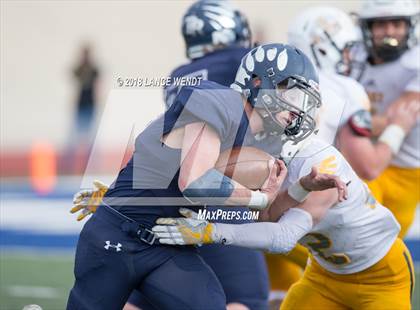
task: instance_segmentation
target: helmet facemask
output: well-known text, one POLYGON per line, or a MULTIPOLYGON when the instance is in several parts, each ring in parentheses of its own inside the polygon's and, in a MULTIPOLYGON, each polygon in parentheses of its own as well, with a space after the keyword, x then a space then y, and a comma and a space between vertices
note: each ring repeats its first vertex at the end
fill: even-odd
POLYGON ((299 77, 291 77, 277 85, 277 89, 260 89, 258 95, 255 107, 263 120, 264 130, 268 135, 282 136, 286 140, 292 141, 296 144, 309 136, 315 130, 316 126, 315 115, 317 110, 321 105, 321 101, 319 93, 309 84, 299 77))
POLYGON ((336 63, 335 68, 336 73, 347 76, 351 76, 354 77, 360 74, 357 72, 362 72, 364 70, 366 59, 366 55, 364 51, 363 41, 352 41, 346 43, 344 47, 340 51, 340 60, 336 63))
POLYGON ((235 78, 235 82, 231 85, 232 89, 241 92, 253 109, 262 119, 263 130, 260 136, 277 136, 282 140, 290 140, 297 143, 310 135, 315 130, 315 111, 321 104, 318 83, 319 79, 315 68, 311 61, 303 52, 292 46, 280 44, 266 44, 256 47, 243 57, 235 78))
POLYGON ((319 68, 328 70, 329 68, 333 69, 336 73, 347 76, 354 75, 353 71, 357 71, 364 67, 365 59, 366 58, 360 59, 360 49, 363 48, 363 41, 347 41, 342 47, 332 38, 328 32, 324 30, 323 33, 326 41, 322 43, 315 43, 310 44, 310 49, 315 62, 319 68))

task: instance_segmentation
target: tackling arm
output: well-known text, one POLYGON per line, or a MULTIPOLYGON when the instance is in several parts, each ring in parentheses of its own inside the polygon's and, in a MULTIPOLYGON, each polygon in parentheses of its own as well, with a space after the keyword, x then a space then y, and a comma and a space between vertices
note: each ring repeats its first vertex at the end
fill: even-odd
POLYGON ((234 225, 215 223, 214 236, 216 242, 225 244, 265 250, 277 253, 286 253, 293 249, 298 241, 312 229, 313 225, 317 224, 324 216, 328 209, 338 202, 338 193, 333 189, 316 192, 311 192, 307 200, 306 200, 296 208, 292 208, 285 212, 283 216, 275 223, 255 223, 234 225))
POLYGON ((368 137, 355 134, 347 123, 338 133, 339 149, 360 177, 366 180, 371 180, 376 178, 389 164, 393 156, 391 148, 386 143, 381 143, 373 144, 368 137))
MULTIPOLYGON (((420 106, 420 92, 416 91, 406 91, 401 94, 401 96, 392 103, 384 114, 379 114, 373 115, 372 122, 372 135, 375 137, 379 137, 384 131, 389 124, 392 123, 392 120, 395 119, 395 114, 396 110, 402 105, 406 105, 412 103, 417 103, 414 105, 420 106)), ((404 119, 398 124, 405 126, 404 119)))
POLYGON ((328 209, 338 201, 338 195, 335 189, 332 189, 320 192, 314 192, 310 194, 310 198, 306 200, 297 208, 291 208, 275 223, 264 222, 244 224, 233 224, 211 223, 204 220, 200 220, 195 212, 185 209, 180 209, 180 213, 186 218, 160 218, 156 221, 157 225, 152 228, 161 244, 180 245, 217 243, 265 250, 277 253, 286 253, 293 249, 297 242, 312 229, 313 225, 320 221, 328 209))
MULTIPOLYGON (((346 125, 341 128, 338 135, 338 141, 340 149, 359 176, 367 180, 375 179, 388 166, 392 159, 398 152, 401 145, 406 135, 415 124, 418 118, 420 107, 419 93, 413 92, 406 92, 388 109, 388 121, 387 126, 379 137, 377 143, 373 144, 368 135, 364 135, 362 130, 357 130, 363 127, 356 124, 351 120, 356 119, 369 118, 365 115, 369 112, 364 111, 360 111, 354 115, 346 125)), ((362 124, 368 123, 368 121, 362 122, 358 122, 362 124)))

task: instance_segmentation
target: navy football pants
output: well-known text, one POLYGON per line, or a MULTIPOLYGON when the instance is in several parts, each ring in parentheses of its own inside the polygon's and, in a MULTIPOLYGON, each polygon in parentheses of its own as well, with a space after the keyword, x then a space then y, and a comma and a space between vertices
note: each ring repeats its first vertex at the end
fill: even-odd
MULTIPOLYGON (((215 273, 222 286, 226 296, 226 303, 240 303, 246 305, 249 309, 256 310, 266 310, 268 307, 268 302, 269 282, 264 258, 261 252, 243 248, 231 246, 215 245, 206 245, 199 248, 199 252, 203 259, 211 268, 215 273)), ((130 295, 128 302, 144 310, 155 310, 159 309, 151 305, 142 293, 137 290, 130 295)))
POLYGON ((205 263, 194 247, 176 247, 156 245, 149 245, 128 235, 114 222, 110 218, 105 209, 101 207, 85 225, 80 235, 77 247, 74 272, 76 280, 69 297, 67 309, 72 310, 86 309, 113 310, 122 309, 133 289, 139 289, 146 299, 158 309, 207 309, 212 310, 225 309, 226 299, 223 289, 212 269, 205 263))

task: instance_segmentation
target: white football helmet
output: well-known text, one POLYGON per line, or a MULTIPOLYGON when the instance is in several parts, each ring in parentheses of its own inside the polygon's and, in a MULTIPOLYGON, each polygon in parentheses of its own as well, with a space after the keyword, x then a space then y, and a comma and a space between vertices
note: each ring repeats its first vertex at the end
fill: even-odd
POLYGON ((411 17, 419 13, 419 6, 417 1, 409 0, 364 0, 361 9, 358 16, 362 19, 390 18, 411 17))
POLYGON ((320 69, 341 74, 349 75, 352 67, 356 65, 355 53, 355 49, 361 47, 362 38, 360 31, 348 14, 334 7, 312 7, 300 13, 289 26, 288 31, 288 42, 293 45, 302 50, 320 69))
POLYGON ((418 42, 419 30, 419 15, 420 13, 419 2, 415 0, 364 0, 361 8, 359 12, 359 20, 365 43, 368 52, 370 56, 377 56, 386 62, 397 59, 404 51, 415 46, 418 42), (406 20, 408 27, 408 31, 405 40, 397 45, 393 44, 389 44, 386 42, 395 42, 395 40, 388 40, 384 39, 384 45, 375 47, 373 44, 371 29, 372 22, 376 20, 401 20, 399 19, 406 20))

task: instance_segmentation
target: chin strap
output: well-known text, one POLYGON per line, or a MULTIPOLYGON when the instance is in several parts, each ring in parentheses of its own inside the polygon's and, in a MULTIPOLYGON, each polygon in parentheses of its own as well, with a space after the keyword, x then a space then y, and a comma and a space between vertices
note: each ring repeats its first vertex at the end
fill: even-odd
MULTIPOLYGON (((388 44, 393 42, 392 41, 390 42, 385 44, 381 46, 374 49, 374 52, 376 56, 385 62, 391 62, 399 58, 408 48, 407 44, 394 46, 394 45, 388 44)), ((390 38, 394 41, 396 39, 390 38)))

